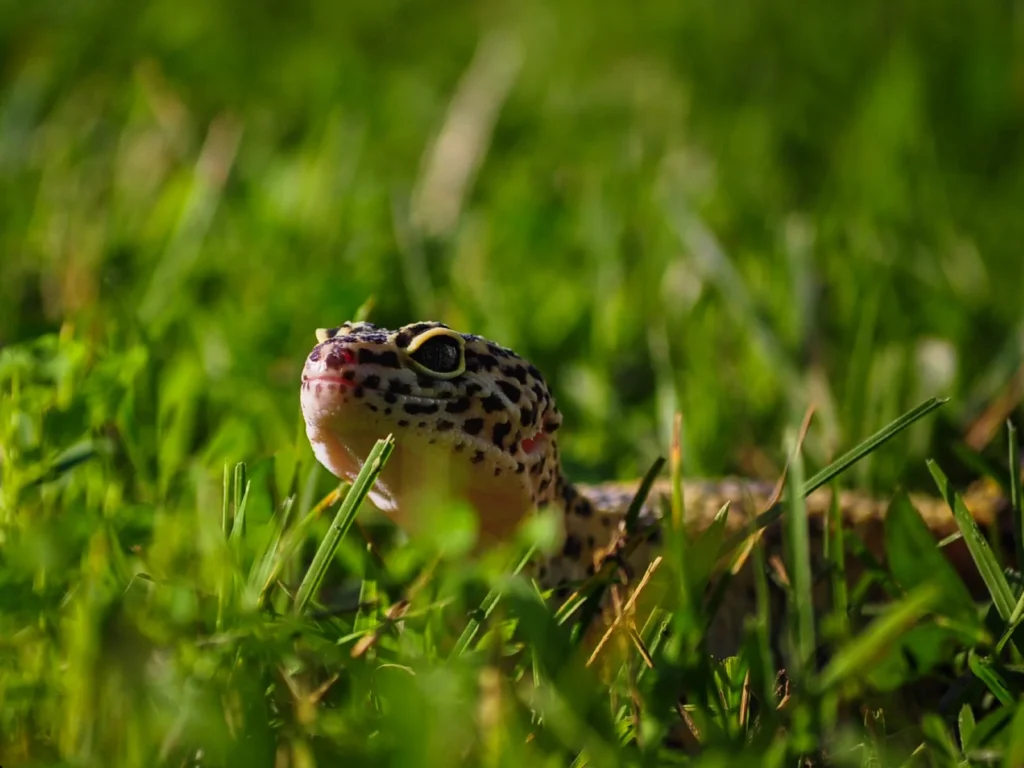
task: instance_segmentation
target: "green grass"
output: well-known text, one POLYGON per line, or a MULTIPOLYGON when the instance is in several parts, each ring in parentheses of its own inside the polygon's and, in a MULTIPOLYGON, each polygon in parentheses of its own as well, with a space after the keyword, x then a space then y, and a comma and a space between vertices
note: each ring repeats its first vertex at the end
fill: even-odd
MULTIPOLYGON (((1005 485, 1021 532, 1019 436, 1020 408, 1024 218, 1021 20, 1009 4, 866 3, 809 8, 747 0, 724 14, 716 3, 332 4, 256 5, 229 0, 0 3, 0 766, 187 765, 295 765, 650 765, 670 762, 789 765, 820 752, 842 765, 1022 764, 1021 582, 1000 559, 1023 542, 988 548, 953 492, 985 471, 1005 485), (540 520, 509 546, 472 559, 473 520, 453 509, 425 534, 405 540, 314 462, 298 414, 298 373, 315 331, 365 312, 386 325, 433 317, 513 346, 546 372, 566 418, 561 448, 576 480, 640 477, 671 447, 676 412, 683 413, 680 452, 669 459, 671 477, 734 472, 795 480, 765 522, 782 513, 793 585, 783 623, 766 609, 774 586, 762 579, 737 658, 715 662, 700 647, 715 597, 699 602, 719 530, 691 542, 669 531, 664 568, 677 599, 623 641, 624 661, 599 675, 578 646, 572 623, 514 572, 526 550, 551 546, 551 520, 540 520), (865 605, 865 584, 835 591, 835 610, 809 617, 800 491, 830 483, 866 489, 892 500, 885 535, 888 568, 867 568, 866 579, 892 597, 884 607, 865 605), (905 501, 904 489, 945 495, 994 599, 975 606, 905 501), (453 111, 479 140, 448 156, 437 149, 453 111), (783 707, 772 646, 779 635, 791 685, 783 707), (787 435, 812 404, 816 412, 797 454, 787 435)), ((860 548, 834 528, 826 541, 833 585, 860 548)))

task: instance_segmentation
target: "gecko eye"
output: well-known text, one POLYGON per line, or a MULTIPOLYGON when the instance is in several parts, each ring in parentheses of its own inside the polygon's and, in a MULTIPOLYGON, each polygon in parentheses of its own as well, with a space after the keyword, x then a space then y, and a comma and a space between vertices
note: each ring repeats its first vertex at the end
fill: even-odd
POLYGON ((439 378, 453 378, 464 372, 465 366, 463 338, 446 329, 435 328, 414 339, 406 350, 414 366, 429 375, 439 378))

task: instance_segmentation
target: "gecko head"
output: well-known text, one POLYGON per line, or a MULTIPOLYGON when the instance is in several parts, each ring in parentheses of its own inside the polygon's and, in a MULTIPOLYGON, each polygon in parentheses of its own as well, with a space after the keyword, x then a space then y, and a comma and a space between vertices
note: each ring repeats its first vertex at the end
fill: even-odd
POLYGON ((317 459, 338 478, 353 480, 374 443, 392 433, 396 446, 371 494, 372 502, 403 526, 415 527, 418 510, 438 496, 467 502, 477 513, 482 540, 506 538, 527 513, 555 498, 561 482, 555 434, 562 420, 540 371, 512 351, 478 336, 460 333, 438 322, 420 322, 390 331, 365 322, 347 323, 335 328, 320 330, 302 371, 301 404, 307 434, 317 459))

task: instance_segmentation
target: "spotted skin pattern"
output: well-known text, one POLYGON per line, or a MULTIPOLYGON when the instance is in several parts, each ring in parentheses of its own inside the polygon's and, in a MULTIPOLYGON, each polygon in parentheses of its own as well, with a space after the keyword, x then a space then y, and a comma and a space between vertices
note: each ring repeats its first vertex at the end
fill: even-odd
MULTIPOLYGON (((300 397, 308 436, 319 461, 338 477, 353 479, 374 442, 390 433, 396 436, 396 448, 370 498, 401 525, 416 528, 419 510, 439 489, 470 505, 478 515, 482 544, 507 539, 523 519, 537 509, 554 508, 563 524, 562 551, 532 565, 542 587, 562 592, 596 572, 608 555, 619 552, 624 542, 624 518, 638 484, 573 485, 562 472, 557 438, 563 421, 541 372, 514 352, 480 336, 459 333, 438 322, 419 322, 392 331, 364 322, 348 323, 318 332, 318 342, 305 361, 300 397)), ((710 481, 685 481, 683 488, 687 530, 695 534, 704 529, 728 501, 728 527, 735 530, 764 509, 773 485, 737 477, 710 481)), ((709 644, 723 653, 733 650, 743 619, 755 607, 753 581, 749 565, 733 578, 709 644)), ((887 501, 844 490, 837 501, 843 524, 857 533, 876 557, 883 558, 882 527, 887 501)), ((910 498, 937 539, 956 532, 956 524, 944 502, 928 496, 910 498)), ((978 485, 964 495, 970 509, 980 524, 992 524, 1005 501, 991 485, 978 485)), ((660 536, 657 530, 633 552, 623 570, 640 575, 659 552, 660 536)), ((808 497, 812 540, 822 535, 825 513, 832 505, 832 491, 822 489, 808 497)), ((640 515, 641 529, 656 521, 670 490, 667 482, 656 482, 640 515)), ((979 582, 962 546, 953 545, 944 550, 970 582, 979 582)), ((779 525, 770 525, 763 536, 768 556, 782 551, 779 525)))

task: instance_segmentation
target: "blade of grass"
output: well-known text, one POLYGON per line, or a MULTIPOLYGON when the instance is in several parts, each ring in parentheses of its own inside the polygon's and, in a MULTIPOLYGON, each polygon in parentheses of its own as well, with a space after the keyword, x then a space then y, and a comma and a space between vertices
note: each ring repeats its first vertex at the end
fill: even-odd
POLYGON ((895 420, 844 454, 806 481, 803 490, 805 496, 823 486, 866 456, 880 447, 917 421, 948 402, 948 398, 931 398, 895 420))
POLYGON ((235 464, 233 480, 232 513, 232 526, 231 537, 234 537, 236 531, 239 527, 239 518, 243 515, 248 487, 246 466, 242 461, 235 464))
MULTIPOLYGON (((650 535, 652 531, 636 531, 640 513, 653 485, 665 462, 664 457, 658 457, 643 478, 631 502, 626 514, 625 521, 627 545, 619 555, 620 560, 626 560, 641 540, 650 535)), ((599 612, 603 595, 614 572, 616 563, 613 558, 608 558, 598 572, 588 580, 578 592, 587 595, 582 605, 577 637, 581 638, 585 636, 590 624, 599 612)), ((557 613, 563 622, 571 612, 561 610, 557 613)))
POLYGON ((682 413, 677 411, 674 418, 673 427, 673 436, 671 448, 671 519, 673 527, 678 531, 684 534, 684 521, 685 517, 684 498, 682 490, 682 413))
POLYGON ((1008 622, 1013 613, 1015 600, 1006 578, 982 532, 959 496, 952 488, 946 476, 933 459, 928 459, 926 464, 934 479, 941 495, 952 511, 957 524, 963 535, 963 539, 986 585, 1001 618, 1008 622))
POLYGON ((272 532, 261 557, 255 560, 250 571, 248 588, 255 596, 257 607, 262 609, 264 605, 264 598, 270 582, 270 578, 275 568, 275 560, 279 557, 281 542, 287 528, 296 497, 292 495, 284 499, 277 514, 272 522, 272 532))
POLYGON ((839 632, 843 637, 847 637, 849 632, 849 599, 845 557, 846 549, 839 502, 839 489, 834 487, 827 520, 827 533, 823 540, 827 543, 826 560, 834 565, 830 570, 832 578, 832 614, 839 632))
POLYGON ((631 502, 626 514, 625 521, 627 537, 635 533, 640 513, 653 485, 665 462, 664 457, 658 457, 652 464, 639 486, 631 502))
POLYGON ((976 723, 973 711, 969 703, 965 703, 961 708, 958 717, 958 728, 961 748, 961 752, 966 752, 968 744, 974 731, 976 723))
POLYGON ((791 478, 787 490, 789 506, 785 529, 787 565, 792 583, 791 596, 795 603, 796 611, 792 613, 793 621, 793 646, 796 653, 797 661, 792 670, 794 677, 799 677, 807 665, 812 664, 815 646, 814 607, 813 602, 811 556, 806 503, 800 490, 804 476, 802 452, 795 436, 790 436, 787 447, 787 453, 790 457, 789 473, 791 478))
MULTIPOLYGON (((463 630, 458 639, 449 658, 457 658, 465 653, 478 632, 483 621, 488 617, 500 600, 502 592, 499 588, 492 588, 486 595, 479 608, 463 630)), ((535 550, 531 547, 520 559, 511 572, 512 577, 518 575, 532 558, 535 550)))
POLYGON ((1011 507, 1014 518, 1014 526, 1016 550, 1016 565, 1018 569, 1024 568, 1024 509, 1022 509, 1021 492, 1021 464, 1016 427, 1011 420, 1007 420, 1010 484, 1010 497, 1011 507))
POLYGON ((1014 697, 1011 693, 1009 685, 990 659, 981 658, 972 648, 968 655, 968 665, 972 673, 983 682, 996 699, 1002 704, 1009 707, 1015 703, 1014 697))
POLYGON ((351 526, 362 503, 392 452, 395 444, 393 436, 389 435, 385 438, 378 441, 368 455, 360 471, 341 504, 328 532, 317 551, 312 562, 301 583, 296 594, 293 610, 296 614, 301 614, 324 578, 329 564, 342 538, 351 526))
POLYGON ((230 477, 227 461, 223 468, 222 509, 222 521, 221 519, 222 534, 226 539, 228 535, 228 531, 230 514, 230 492, 231 488, 230 477))
MULTIPOLYGON (((229 538, 231 542, 236 542, 240 537, 244 531, 245 527, 246 512, 250 495, 251 484, 251 480, 246 479, 244 482, 244 490, 242 490, 240 497, 236 497, 237 501, 237 507, 235 513, 229 538)), ((236 494, 238 487, 238 483, 236 483, 236 494)), ((240 474, 244 475, 244 471, 240 474)))
MULTIPOLYGON (((877 449, 922 418, 948 402, 948 398, 930 398, 881 429, 844 454, 806 481, 801 490, 805 497, 834 479, 864 457, 877 449)), ((746 526, 731 537, 726 547, 731 548, 737 545, 752 532, 765 527, 779 518, 783 510, 777 503, 756 517, 746 526)))
POLYGON ((939 586, 933 583, 925 583, 908 593, 904 599, 890 606, 853 640, 838 650, 821 674, 816 687, 821 691, 826 691, 851 678, 872 668, 872 663, 889 649, 897 638, 931 609, 943 595, 939 586))

